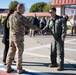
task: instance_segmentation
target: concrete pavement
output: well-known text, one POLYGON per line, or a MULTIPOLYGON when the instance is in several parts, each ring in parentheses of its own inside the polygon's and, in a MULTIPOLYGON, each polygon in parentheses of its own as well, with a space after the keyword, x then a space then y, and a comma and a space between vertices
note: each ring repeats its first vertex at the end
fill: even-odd
MULTIPOLYGON (((53 68, 48 67, 48 66, 50 62, 50 49, 51 35, 48 36, 48 35, 32 37, 30 37, 27 35, 25 36, 25 40, 24 42, 25 46, 23 56, 23 64, 22 62, 23 68, 27 71, 24 73, 20 75, 76 75, 76 56, 75 58, 76 54, 76 45, 75 47, 76 43, 76 37, 72 36, 67 36, 66 40, 65 41, 65 67, 63 71, 57 71, 57 67, 53 68)), ((2 37, 0 37, 0 46, 1 44, 0 49, 1 49, 0 52, 0 64, 1 62, 0 67, 0 71, 1 69, 0 73, 2 72, 3 73, 2 71, 4 71, 4 73, 5 74, 1 74, 0 75, 5 75, 6 71, 5 73, 5 68, 7 68, 3 65, 2 64, 2 55, 4 46, 1 42, 2 37)), ((14 74, 12 75, 17 75, 17 71, 15 63, 13 63, 12 67, 16 70, 12 73, 8 75, 14 74)), ((16 61, 16 57, 15 55, 15 59, 16 61)))

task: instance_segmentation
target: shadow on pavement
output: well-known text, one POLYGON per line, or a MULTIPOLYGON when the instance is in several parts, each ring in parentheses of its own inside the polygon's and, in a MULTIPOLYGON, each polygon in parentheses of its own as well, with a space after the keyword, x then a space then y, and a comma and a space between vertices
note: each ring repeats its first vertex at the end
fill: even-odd
MULTIPOLYGON (((51 63, 38 62, 23 62, 23 64, 21 65, 26 66, 42 66, 49 67, 47 66, 51 63)), ((72 64, 71 63, 67 64, 64 64, 64 67, 67 68, 75 68, 76 70, 76 64, 72 64)))
POLYGON ((45 72, 41 73, 43 72, 39 73, 37 73, 25 71, 27 72, 21 74, 32 75, 76 75, 76 74, 70 73, 54 73, 48 72, 50 73, 45 72))
MULTIPOLYGON (((59 71, 53 72, 49 71, 51 72, 33 72, 35 71, 32 72, 31 70, 27 70, 26 68, 26 71, 19 75, 76 75, 76 74, 72 73, 68 73, 71 71, 76 71, 76 68, 74 67, 73 66, 76 66, 76 64, 65 64, 65 67, 63 71, 59 71), (72 66, 71 67, 70 66, 70 65, 74 65, 72 66), (66 73, 64 73, 65 71, 66 73), (67 71, 68 72, 66 72, 66 71, 67 71)), ((44 63, 36 62, 23 62, 23 66, 44 66, 47 67, 48 63, 44 63), (29 64, 30 64, 31 65, 29 65, 29 64)), ((15 67, 14 70, 12 73, 9 74, 12 75, 10 74, 16 75, 17 73, 17 69, 15 67)), ((0 65, 0 68, 3 68, 6 69, 6 66, 4 65, 0 65)), ((0 71, 4 71, 1 69, 0 71)), ((14 63, 14 65, 15 65, 15 64, 14 63)), ((5 74, 5 71, 4 72, 5 74)), ((0 72, 0 73, 1 73, 2 72, 0 72)), ((4 74, 3 73, 3 75, 4 75, 4 74)))

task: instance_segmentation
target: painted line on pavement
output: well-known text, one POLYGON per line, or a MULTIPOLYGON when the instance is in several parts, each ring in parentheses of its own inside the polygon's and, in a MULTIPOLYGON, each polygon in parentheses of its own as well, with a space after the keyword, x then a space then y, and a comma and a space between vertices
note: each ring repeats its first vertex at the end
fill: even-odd
MULTIPOLYGON (((39 49, 44 48, 50 48, 50 44, 46 44, 48 45, 44 45, 36 47, 30 48, 26 48, 24 51, 26 52, 35 50, 39 49)), ((67 48, 63 48, 67 51, 76 51, 76 49, 67 48)), ((49 50, 51 49, 47 49, 49 50)))
MULTIPOLYGON (((43 48, 50 48, 50 44, 46 44, 48 45, 44 45, 35 47, 29 48, 25 48, 24 52, 25 51, 31 51, 43 48)), ((63 48, 66 50, 71 51, 76 51, 76 49, 67 48, 63 48)))
POLYGON ((74 42, 67 42, 65 43, 72 44, 76 45, 76 43, 74 42))
POLYGON ((23 53, 25 54, 38 57, 47 58, 51 58, 49 56, 45 55, 38 54, 34 53, 26 52, 27 53, 23 53))
POLYGON ((64 51, 69 51, 76 52, 76 49, 67 48, 63 48, 66 50, 64 51))
MULTIPOLYGON (((23 55, 24 54, 30 54, 29 50, 30 51, 31 51, 39 49, 41 50, 41 48, 46 48, 44 47, 49 48, 50 48, 50 44, 48 44, 46 45, 39 46, 37 47, 30 48, 26 49, 28 48, 24 49, 23 55)), ((67 48, 63 48, 66 50, 64 51, 69 51, 76 52, 76 49, 67 48)), ((1 54, 0 57, 1 59, 3 56, 3 54, 1 54)), ((50 49, 46 49, 49 50, 50 52, 50 49)), ((37 55, 36 53, 35 55, 37 55)), ((40 56, 42 56, 41 54, 40 56)), ((46 57, 45 55, 44 57, 46 57)))
MULTIPOLYGON (((39 49, 43 48, 47 47, 45 48, 50 48, 51 44, 45 44, 47 45, 43 45, 31 48, 27 48, 26 50, 28 51, 29 49, 29 51, 39 49)), ((73 41, 76 40, 76 39, 72 39, 70 40, 66 40, 65 43, 69 43, 70 42, 70 44, 74 44, 76 43, 72 43, 69 41, 73 41)), ((72 50, 72 49, 71 48, 71 50, 72 50)), ((73 50, 74 50, 74 49, 73 48, 73 50)))
MULTIPOLYGON (((49 56, 47 55, 42 55, 34 53, 27 53, 29 52, 25 53, 25 54, 37 57, 46 58, 50 58, 50 54, 49 56)), ((70 61, 68 62, 76 64, 76 61, 71 59, 64 58, 65 61, 70 61)))
POLYGON ((75 60, 64 58, 64 60, 74 64, 76 64, 76 60, 75 60))
POLYGON ((71 39, 69 40, 65 40, 65 43, 73 41, 75 41, 76 39, 71 39))
POLYGON ((39 49, 46 47, 48 47, 49 46, 50 48, 50 44, 45 44, 47 45, 36 46, 38 47, 26 48, 27 52, 28 51, 39 49))

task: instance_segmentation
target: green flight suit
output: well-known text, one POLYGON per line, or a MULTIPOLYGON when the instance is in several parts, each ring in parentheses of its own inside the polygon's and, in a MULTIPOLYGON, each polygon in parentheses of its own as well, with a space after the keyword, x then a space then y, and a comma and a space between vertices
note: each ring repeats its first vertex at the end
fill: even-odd
POLYGON ((44 33, 47 29, 49 26, 50 31, 53 36, 53 39, 51 43, 51 50, 50 59, 52 64, 57 64, 57 56, 58 58, 58 66, 64 68, 64 41, 61 41, 63 40, 61 39, 66 37, 66 32, 67 28, 65 20, 61 17, 57 15, 56 16, 54 20, 51 18, 49 19, 46 26, 43 30, 44 33))

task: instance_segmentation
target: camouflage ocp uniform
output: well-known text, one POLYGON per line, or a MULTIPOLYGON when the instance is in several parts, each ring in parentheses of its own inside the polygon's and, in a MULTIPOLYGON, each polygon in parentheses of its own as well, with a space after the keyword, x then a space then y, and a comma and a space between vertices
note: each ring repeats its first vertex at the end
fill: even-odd
POLYGON ((22 56, 24 49, 24 42, 23 44, 24 39, 25 29, 24 30, 25 26, 29 26, 28 27, 38 31, 39 29, 33 25, 28 21, 26 17, 25 17, 20 13, 15 11, 14 14, 11 15, 9 19, 10 33, 10 52, 8 56, 10 57, 8 57, 7 66, 7 70, 11 69, 11 67, 12 61, 15 55, 17 49, 17 61, 16 65, 18 70, 21 70, 22 68, 22 56))
POLYGON ((61 39, 66 37, 66 32, 67 28, 65 20, 61 17, 57 15, 56 14, 55 19, 51 18, 49 19, 46 26, 43 30, 43 32, 47 31, 47 30, 49 26, 50 31, 53 36, 51 44, 51 48, 50 59, 52 64, 57 64, 57 56, 58 58, 58 66, 62 68, 64 68, 64 41, 61 41, 63 40, 61 39))

